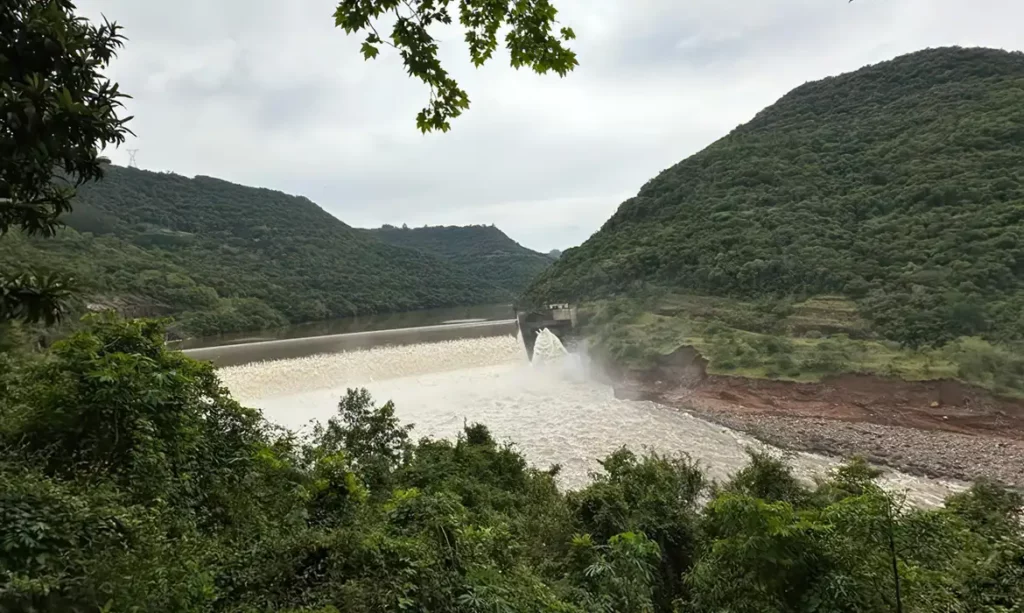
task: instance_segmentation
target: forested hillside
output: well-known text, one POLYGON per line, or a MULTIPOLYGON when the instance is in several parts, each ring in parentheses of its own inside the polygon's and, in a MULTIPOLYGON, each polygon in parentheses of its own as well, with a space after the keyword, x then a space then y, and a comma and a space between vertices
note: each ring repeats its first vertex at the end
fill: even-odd
POLYGON ((837 293, 854 299, 876 332, 909 345, 940 344, 961 335, 980 335, 999 340, 1024 339, 1024 115, 1024 54, 986 49, 945 48, 922 51, 836 77, 805 84, 707 148, 659 174, 630 199, 582 246, 567 251, 528 292, 533 300, 603 297, 641 283, 697 294, 763 300, 837 293))
POLYGON ((386 226, 368 231, 374 236, 392 245, 417 249, 443 258, 473 276, 515 294, 524 291, 533 280, 554 261, 548 256, 523 247, 494 226, 475 225, 471 226, 430 226, 418 228, 386 226))
POLYGON ((388 244, 344 224, 307 199, 201 176, 193 179, 173 174, 110 167, 104 181, 82 187, 66 222, 69 227, 55 239, 29 239, 13 234, 0 243, 0 266, 28 260, 40 268, 67 272, 75 276, 89 304, 115 307, 128 315, 175 315, 178 334, 200 334, 256 328, 349 315, 510 300, 510 293, 476 278, 439 257, 388 244))

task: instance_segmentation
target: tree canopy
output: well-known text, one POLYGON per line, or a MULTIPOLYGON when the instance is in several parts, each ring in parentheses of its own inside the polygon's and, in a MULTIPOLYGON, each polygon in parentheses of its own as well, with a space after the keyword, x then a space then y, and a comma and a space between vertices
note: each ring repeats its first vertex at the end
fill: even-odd
POLYGON ((398 246, 414 248, 441 257, 485 283, 506 290, 510 296, 516 296, 523 292, 536 277, 551 264, 552 258, 526 248, 516 242, 495 226, 471 225, 467 226, 427 226, 413 229, 385 226, 370 231, 371 235, 385 242, 398 246))
POLYGON ((909 508, 874 482, 877 472, 862 462, 849 463, 811 486, 796 479, 782 460, 759 451, 727 482, 710 482, 699 465, 685 456, 639 455, 622 448, 605 458, 593 484, 568 493, 557 487, 558 467, 533 468, 511 444, 499 444, 484 425, 468 424, 456 440, 413 439, 390 403, 376 404, 365 390, 351 390, 339 400, 337 414, 304 436, 282 431, 232 400, 210 367, 167 349, 159 323, 101 318, 51 348, 43 360, 0 373, 0 611, 134 611, 326 613, 396 611, 612 613, 856 611, 862 613, 992 612, 1009 613, 1024 607, 1024 536, 1021 532, 1021 495, 983 482, 934 509, 909 508))
POLYGON ((985 49, 944 48, 927 50, 798 87, 728 135, 652 179, 579 248, 567 250, 528 292, 532 300, 575 299, 625 292, 639 282, 697 294, 746 298, 805 297, 816 294, 844 294, 856 300, 882 336, 913 346, 942 343, 961 335, 979 335, 998 340, 1024 339, 1024 173, 1024 54, 985 49))
MULTIPOLYGON (((73 187, 102 177, 101 152, 104 146, 123 143, 130 118, 117 116, 125 96, 102 74, 124 41, 116 24, 108 22, 97 25, 74 14, 75 6, 70 0, 12 0, 0 6, 0 236, 15 228, 32 235, 52 236, 59 226, 58 217, 70 210, 73 187)), ((15 319, 52 322, 61 315, 69 281, 51 274, 40 275, 18 270, 19 266, 0 271, 0 321, 15 319)))

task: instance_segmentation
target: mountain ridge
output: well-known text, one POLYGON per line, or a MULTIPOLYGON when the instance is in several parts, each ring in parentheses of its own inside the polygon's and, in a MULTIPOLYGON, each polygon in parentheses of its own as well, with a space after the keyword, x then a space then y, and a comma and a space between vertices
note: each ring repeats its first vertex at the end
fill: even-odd
POLYGON ((547 268, 553 261, 549 256, 524 247, 494 225, 475 224, 463 226, 443 225, 412 228, 387 225, 367 230, 371 235, 392 245, 414 248, 441 257, 471 275, 508 292, 514 296, 525 290, 533 279, 547 268))
POLYGON ((526 296, 535 301, 606 296, 644 283, 700 294, 774 300, 837 293, 855 298, 881 335, 910 345, 940 344, 957 336, 978 334, 1009 339, 1024 339, 1024 323, 1016 315, 1024 309, 1024 140, 1024 53, 954 47, 924 50, 798 87, 727 135, 651 179, 582 245, 567 252, 531 286, 526 296))
POLYGON ((169 315, 177 319, 173 329, 177 335, 198 335, 252 329, 362 314, 511 301, 510 293, 453 265, 444 258, 413 248, 389 244, 344 223, 308 199, 265 188, 250 187, 204 175, 191 177, 108 165, 104 180, 79 187, 74 210, 64 219, 68 227, 53 239, 34 239, 13 235, 0 244, 0 264, 31 259, 42 268, 67 272, 77 278, 87 304, 118 307, 132 315, 169 315))

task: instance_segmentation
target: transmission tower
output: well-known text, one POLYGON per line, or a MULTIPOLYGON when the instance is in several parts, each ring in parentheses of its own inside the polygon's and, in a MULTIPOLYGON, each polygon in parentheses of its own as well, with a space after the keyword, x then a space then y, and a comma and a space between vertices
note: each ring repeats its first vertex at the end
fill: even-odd
POLYGON ((136 161, 136 155, 140 149, 126 149, 130 157, 129 167, 134 168, 138 168, 136 161))

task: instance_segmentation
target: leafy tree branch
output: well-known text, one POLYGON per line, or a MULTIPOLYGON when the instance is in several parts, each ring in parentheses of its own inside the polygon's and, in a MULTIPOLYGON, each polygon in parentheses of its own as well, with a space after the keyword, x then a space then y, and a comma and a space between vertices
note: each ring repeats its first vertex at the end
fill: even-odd
MULTIPOLYGON (((76 6, 69 0, 9 0, 0 7, 0 236, 15 228, 31 235, 52 236, 59 227, 58 217, 70 211, 75 186, 101 178, 103 171, 100 152, 105 146, 122 144, 130 132, 125 124, 132 118, 118 116, 126 96, 103 73, 124 41, 117 24, 107 21, 97 25, 74 13, 76 6)), ((67 293, 64 281, 35 286, 26 285, 44 277, 3 271, 0 281, 3 287, 2 316, 52 321, 60 317, 59 300, 67 293)))
POLYGON ((541 75, 552 71, 563 77, 578 65, 576 54, 564 45, 576 37, 570 27, 558 27, 557 10, 548 0, 459 0, 456 4, 449 0, 343 0, 334 12, 335 24, 349 34, 366 33, 361 51, 366 61, 379 56, 381 44, 397 50, 410 76, 418 78, 431 89, 428 104, 417 114, 417 127, 423 132, 438 130, 445 132, 450 129, 450 120, 459 116, 470 106, 469 96, 442 65, 438 57, 438 41, 429 31, 436 25, 453 25, 455 14, 464 31, 472 63, 478 68, 491 59, 499 44, 499 29, 508 28, 504 40, 511 57, 510 63, 513 68, 529 67, 541 75), (389 37, 381 36, 376 24, 386 17, 394 21, 389 37))

